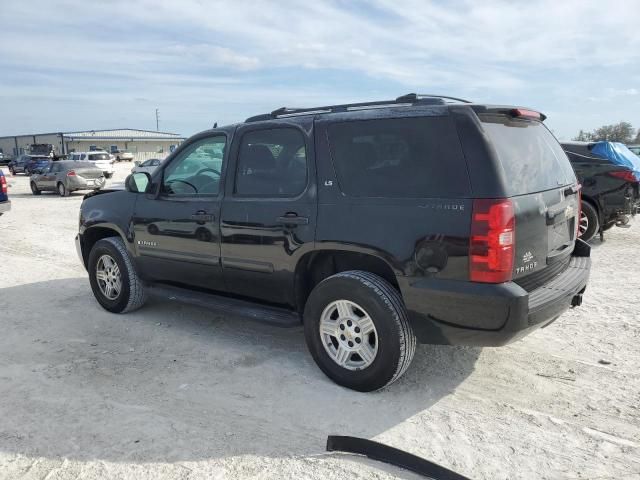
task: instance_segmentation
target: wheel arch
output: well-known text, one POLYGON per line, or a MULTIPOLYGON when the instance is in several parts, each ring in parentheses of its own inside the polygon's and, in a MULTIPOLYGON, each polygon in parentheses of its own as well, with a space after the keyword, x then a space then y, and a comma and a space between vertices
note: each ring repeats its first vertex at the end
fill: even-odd
POLYGON ((595 209, 598 216, 599 221, 602 223, 603 219, 603 209, 600 204, 599 200, 594 197, 587 195, 582 195, 581 199, 587 203, 588 203, 595 209))
POLYGON ((88 261, 90 253, 93 247, 99 240, 110 237, 118 237, 122 239, 126 246, 127 242, 123 233, 114 225, 109 225, 102 224, 90 227, 84 230, 81 239, 81 248, 84 266, 88 269, 88 261))
POLYGON ((308 297, 315 286, 323 280, 337 273, 352 270, 360 270, 375 274, 386 280, 395 289, 402 295, 394 270, 386 260, 373 254, 337 248, 309 252, 301 257, 296 266, 294 277, 294 284, 295 306, 299 312, 303 312, 308 297))

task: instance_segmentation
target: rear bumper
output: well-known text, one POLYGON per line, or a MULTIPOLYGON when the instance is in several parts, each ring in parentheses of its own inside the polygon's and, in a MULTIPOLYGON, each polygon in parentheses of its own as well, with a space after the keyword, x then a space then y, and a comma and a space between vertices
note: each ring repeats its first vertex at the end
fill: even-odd
POLYGON ((80 178, 76 177, 67 177, 68 181, 67 187, 71 190, 87 190, 101 188, 106 184, 104 177, 100 177, 95 179, 91 179, 80 178), (93 183, 89 184, 88 182, 93 181, 93 183))
POLYGON ((11 208, 11 203, 8 199, 7 201, 0 202, 0 214, 2 214, 8 212, 11 208))
POLYGON ((589 246, 584 242, 578 241, 568 268, 539 288, 528 292, 514 282, 499 284, 484 284, 455 281, 424 279, 406 282, 401 287, 413 329, 421 343, 482 346, 501 346, 520 339, 538 328, 546 326, 571 307, 580 305, 588 281, 591 264, 589 246))

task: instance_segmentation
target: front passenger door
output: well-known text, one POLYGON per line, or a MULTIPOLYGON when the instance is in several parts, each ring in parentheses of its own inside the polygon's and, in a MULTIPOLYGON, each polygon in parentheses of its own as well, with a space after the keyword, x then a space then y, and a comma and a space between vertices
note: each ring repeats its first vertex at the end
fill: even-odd
POLYGON ((154 175, 154 182, 160 182, 154 193, 140 195, 137 200, 134 217, 135 247, 138 253, 137 260, 145 277, 157 281, 165 281, 214 290, 224 290, 220 261, 220 234, 219 230, 220 206, 222 196, 221 183, 227 139, 224 134, 216 134, 194 140, 185 146, 158 175, 154 175))
POLYGON ((61 167, 59 163, 52 163, 40 178, 38 182, 38 188, 42 190, 56 190, 56 173, 60 171, 60 167, 61 167))

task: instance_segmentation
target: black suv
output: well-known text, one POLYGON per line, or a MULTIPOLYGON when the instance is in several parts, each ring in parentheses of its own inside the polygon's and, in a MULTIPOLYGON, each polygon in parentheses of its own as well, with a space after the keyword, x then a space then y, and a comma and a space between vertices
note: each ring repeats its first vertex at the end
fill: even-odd
POLYGON ((580 188, 566 155, 537 112, 518 108, 473 104, 455 99, 410 94, 391 101, 300 109, 280 109, 237 124, 201 132, 185 142, 150 175, 141 172, 128 176, 125 191, 105 191, 87 195, 82 203, 77 246, 97 301, 110 312, 122 313, 141 307, 149 292, 246 314, 260 320, 282 324, 304 324, 307 345, 320 368, 337 383, 361 391, 378 390, 401 376, 410 364, 417 340, 425 343, 501 346, 557 319, 566 309, 580 304, 590 270, 589 246, 577 238, 580 188))

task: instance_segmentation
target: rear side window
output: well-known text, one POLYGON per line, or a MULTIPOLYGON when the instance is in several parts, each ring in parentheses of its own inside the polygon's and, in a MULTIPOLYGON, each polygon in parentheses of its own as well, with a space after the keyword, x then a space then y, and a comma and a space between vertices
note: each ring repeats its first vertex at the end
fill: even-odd
POLYGON ((305 143, 303 134, 295 128, 278 128, 247 132, 242 138, 238 160, 235 188, 235 193, 242 196, 296 196, 303 192, 307 183, 307 167, 305 143))
POLYGON ((466 165, 455 128, 449 117, 419 117, 417 118, 385 119, 346 122, 333 124, 328 127, 330 148, 339 184, 343 193, 356 197, 422 198, 437 197, 462 197, 470 195, 470 185, 466 165))
POLYGON ((573 169, 564 151, 558 142, 548 129, 541 122, 515 119, 502 115, 488 116, 482 115, 481 119, 483 123, 483 127, 497 153, 504 175, 508 195, 517 195, 548 190, 575 183, 576 179, 573 169))

